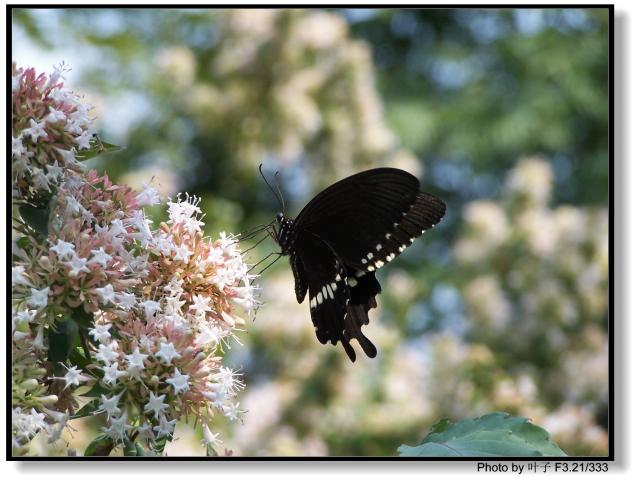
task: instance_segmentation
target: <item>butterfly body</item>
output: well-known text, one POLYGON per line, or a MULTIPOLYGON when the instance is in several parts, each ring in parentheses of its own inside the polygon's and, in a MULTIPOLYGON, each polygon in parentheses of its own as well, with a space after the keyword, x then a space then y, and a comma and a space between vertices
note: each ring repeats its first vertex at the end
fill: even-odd
POLYGON ((369 322, 368 311, 377 306, 376 297, 382 290, 375 276, 376 271, 402 253, 415 239, 440 221, 445 212, 445 204, 435 196, 419 192, 419 181, 407 172, 391 168, 377 168, 356 174, 338 182, 319 193, 293 221, 280 213, 276 216, 280 227, 275 236, 283 255, 288 255, 295 280, 295 291, 298 302, 302 303, 308 293, 311 316, 318 340, 322 343, 342 344, 350 359, 355 362, 356 354, 349 340, 356 339, 368 357, 376 357, 376 348, 360 329, 369 322))

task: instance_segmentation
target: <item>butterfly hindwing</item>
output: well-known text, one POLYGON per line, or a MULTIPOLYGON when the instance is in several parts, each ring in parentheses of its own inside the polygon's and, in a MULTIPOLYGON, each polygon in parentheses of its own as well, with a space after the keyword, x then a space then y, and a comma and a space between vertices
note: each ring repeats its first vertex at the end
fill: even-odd
POLYGON ((300 305, 304 300, 308 289, 308 280, 304 270, 302 261, 296 252, 293 252, 290 257, 290 262, 294 277, 295 281, 295 287, 296 299, 300 305))
POLYGON ((376 349, 372 343, 361 331, 362 326, 369 323, 368 310, 376 305, 374 297, 380 290, 380 286, 372 273, 356 279, 354 270, 346 268, 331 247, 311 233, 306 232, 299 235, 300 249, 300 259, 304 270, 300 277, 307 277, 311 317, 318 340, 323 344, 329 342, 334 345, 340 342, 351 360, 355 362, 356 356, 354 350, 349 343, 351 339, 357 339, 366 354, 371 357, 376 356, 376 349))

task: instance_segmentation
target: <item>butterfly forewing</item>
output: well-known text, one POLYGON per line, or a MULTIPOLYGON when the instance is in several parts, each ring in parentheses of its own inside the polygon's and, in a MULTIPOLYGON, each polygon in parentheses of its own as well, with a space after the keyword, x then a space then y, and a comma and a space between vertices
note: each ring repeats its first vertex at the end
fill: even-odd
POLYGON ((303 209, 293 224, 293 229, 300 231, 309 229, 331 245, 345 264, 363 271, 373 271, 400 254, 416 238, 439 221, 445 212, 445 205, 436 197, 419 192, 419 181, 405 171, 389 168, 378 168, 357 174, 336 183, 320 193, 303 209))

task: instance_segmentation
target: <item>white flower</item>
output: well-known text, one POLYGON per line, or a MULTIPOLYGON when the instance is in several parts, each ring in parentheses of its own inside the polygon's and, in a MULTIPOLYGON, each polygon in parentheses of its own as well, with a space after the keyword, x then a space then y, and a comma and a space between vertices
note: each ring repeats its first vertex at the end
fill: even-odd
POLYGON ((160 413, 164 413, 162 412, 169 407, 168 405, 163 402, 167 395, 164 394, 157 396, 151 391, 150 394, 149 399, 147 403, 144 407, 144 412, 153 412, 156 419, 158 418, 160 413))
POLYGON ((111 222, 108 234, 111 238, 122 236, 127 234, 127 231, 121 219, 115 219, 111 221, 111 222))
POLYGON ((193 296, 193 301, 189 308, 191 310, 195 309, 195 316, 203 316, 207 312, 213 311, 209 306, 211 298, 203 295, 198 295, 193 296))
POLYGON ((168 220, 168 224, 176 224, 184 222, 186 219, 190 218, 194 215, 201 215, 202 212, 198 205, 201 200, 200 198, 187 196, 186 200, 182 201, 178 194, 177 202, 168 201, 168 211, 170 219, 168 220))
POLYGON ((40 122, 33 121, 35 120, 30 118, 29 122, 30 128, 25 129, 22 133, 23 135, 31 137, 32 141, 37 142, 38 139, 42 137, 48 138, 48 135, 44 127, 45 123, 44 121, 40 122))
POLYGON ((92 139, 93 135, 88 131, 83 131, 80 135, 74 138, 74 140, 78 145, 78 146, 81 150, 86 149, 90 149, 91 145, 90 144, 90 140, 92 139))
POLYGON ((110 324, 96 324, 95 327, 89 330, 89 334, 93 336, 94 340, 95 340, 101 343, 104 343, 110 339, 111 339, 111 335, 109 331, 112 325, 110 324))
POLYGON ((112 256, 105 252, 103 247, 101 247, 97 250, 91 250, 93 257, 89 260, 89 264, 97 263, 101 265, 103 268, 107 268, 108 263, 112 258, 112 256))
POLYGON ((18 266, 12 267, 12 285, 19 285, 32 286, 28 279, 24 275, 25 269, 22 265, 18 266))
POLYGON ((187 246, 182 244, 178 247, 173 248, 174 254, 175 252, 174 258, 176 261, 180 261, 187 262, 189 257, 193 255, 193 252, 189 250, 187 246))
POLYGON ((96 292, 100 298, 102 304, 106 304, 110 302, 115 303, 115 295, 112 284, 108 284, 104 287, 100 288, 95 288, 96 292))
POLYGON ((57 110, 50 106, 49 110, 49 114, 45 117, 45 121, 51 123, 55 123, 60 121, 64 121, 66 120, 66 116, 64 112, 57 110))
POLYGON ((166 292, 172 297, 179 296, 183 293, 183 279, 173 277, 167 285, 162 289, 166 292))
POLYGON ((12 92, 15 92, 19 90, 20 88, 20 81, 22 77, 22 74, 18 74, 16 75, 12 75, 12 92))
POLYGON ((85 382, 90 380, 91 378, 85 375, 75 366, 69 367, 63 364, 62 364, 67 370, 67 372, 63 378, 52 378, 55 379, 63 379, 65 382, 64 390, 71 385, 78 386, 81 382, 85 382))
POLYGON ((121 397, 123 393, 116 395, 112 395, 110 398, 105 395, 101 395, 100 400, 101 404, 99 408, 92 413, 95 415, 106 412, 109 417, 121 412, 120 408, 117 406, 121 397))
POLYGON ((102 431, 107 435, 115 440, 120 441, 124 441, 126 434, 133 427, 127 423, 127 413, 125 412, 122 416, 118 418, 112 417, 110 419, 111 425, 107 428, 102 426, 102 431))
POLYGON ((55 149, 62 158, 64 164, 67 165, 71 165, 75 163, 76 162, 75 157, 75 149, 73 148, 69 150, 66 149, 56 148, 55 149))
POLYGON ((61 62, 58 66, 54 65, 53 68, 53 72, 49 74, 49 79, 46 87, 53 87, 59 83, 60 79, 66 79, 62 74, 71 70, 70 67, 63 62, 61 62))
POLYGON ((109 365, 107 361, 104 361, 103 359, 97 358, 107 363, 107 365, 102 367, 104 374, 102 381, 108 385, 115 385, 120 377, 125 376, 126 372, 118 369, 119 365, 116 361, 109 365))
MULTIPOLYGON (((85 209, 83 207, 76 198, 72 196, 67 196, 66 199, 66 213, 70 215, 73 215, 79 213, 85 209)), ((96 224, 96 232, 98 226, 96 224)))
POLYGON ((255 287, 249 286, 243 287, 235 287, 231 289, 235 292, 235 296, 231 298, 233 302, 243 307, 247 313, 252 312, 257 305, 257 302, 253 294, 255 287))
POLYGON ((168 342, 170 343, 161 342, 159 352, 155 353, 155 357, 162 359, 165 363, 165 364, 170 365, 173 359, 177 359, 181 358, 181 354, 177 352, 172 342, 168 342))
POLYGON ((217 345, 222 338, 226 335, 219 327, 215 326, 210 326, 206 324, 202 324, 199 333, 195 342, 197 346, 202 347, 206 347, 210 345, 217 345))
POLYGON ((152 429, 157 432, 157 436, 158 438, 172 435, 177 419, 174 419, 168 422, 163 414, 160 417, 160 424, 152 429))
POLYGON ((136 197, 137 206, 141 207, 151 205, 159 204, 161 200, 158 191, 145 183, 142 184, 143 187, 142 191, 136 197))
POLYGON ((242 383, 235 377, 240 375, 228 368, 222 366, 219 371, 214 377, 217 382, 215 383, 209 383, 209 387, 214 391, 220 391, 226 393, 233 393, 242 387, 242 383))
POLYGON ((29 161, 27 160, 26 156, 21 156, 13 160, 12 165, 12 169, 16 172, 18 176, 23 176, 32 169, 29 161))
POLYGON ((129 369, 138 370, 143 370, 145 367, 144 362, 148 356, 147 354, 140 353, 139 348, 135 348, 133 353, 125 356, 126 360, 129 365, 129 369))
POLYGON ((75 245, 69 242, 66 242, 58 238, 56 245, 50 248, 50 250, 54 251, 58 257, 58 258, 63 259, 74 256, 75 250, 75 245))
POLYGON ((46 165, 46 169, 47 171, 46 175, 47 179, 55 183, 58 182, 59 178, 62 176, 64 169, 58 165, 57 159, 53 164, 46 165))
POLYGON ((127 311, 136 306, 137 302, 136 296, 131 293, 122 292, 120 293, 115 293, 115 302, 118 306, 127 311))
POLYGON ((36 336, 34 340, 33 341, 33 347, 37 350, 43 350, 45 349, 44 342, 44 325, 40 324, 37 330, 36 336))
POLYGON ((201 231, 201 227, 204 226, 204 223, 196 218, 197 217, 193 217, 189 218, 185 218, 183 221, 184 226, 187 231, 191 234, 197 233, 197 232, 201 231))
POLYGON ((116 341, 112 341, 111 343, 107 344, 100 344, 98 347, 98 353, 96 353, 96 359, 103 362, 108 365, 117 359, 119 355, 117 351, 118 345, 116 341))
POLYGON ((161 310, 161 307, 159 302, 151 300, 147 300, 143 302, 138 303, 140 304, 138 305, 144 307, 145 316, 147 320, 151 318, 155 313, 161 310))
POLYGON ((86 259, 78 256, 74 254, 71 260, 64 263, 70 268, 69 275, 71 277, 77 277, 80 272, 91 272, 86 265, 87 261, 86 259))
POLYGON ((42 190, 50 192, 49 183, 49 179, 43 171, 42 169, 38 168, 32 168, 32 177, 33 185, 36 190, 42 190))
POLYGON ((33 320, 37 311, 33 310, 23 310, 21 311, 14 312, 14 319, 16 326, 19 326, 26 323, 27 324, 31 323, 33 320))
POLYGON ((27 150, 23 143, 22 138, 22 134, 20 134, 17 138, 13 137, 12 138, 12 156, 21 157, 27 152, 27 150))
POLYGON ((40 290, 31 288, 31 295, 27 302, 31 306, 37 309, 46 307, 48 303, 49 287, 46 287, 40 290))
POLYGON ((166 382, 172 385, 174 389, 175 394, 180 394, 178 393, 189 391, 189 386, 188 382, 189 378, 189 375, 185 375, 180 372, 176 367, 172 378, 167 379, 166 382))
POLYGON ((219 433, 214 434, 212 432, 207 424, 204 424, 203 431, 204 435, 203 444, 205 446, 217 446, 222 444, 222 440, 218 439, 219 433))
POLYGON ((238 419, 240 414, 246 411, 240 410, 239 403, 231 404, 222 406, 222 410, 225 417, 227 417, 230 421, 234 421, 238 419))

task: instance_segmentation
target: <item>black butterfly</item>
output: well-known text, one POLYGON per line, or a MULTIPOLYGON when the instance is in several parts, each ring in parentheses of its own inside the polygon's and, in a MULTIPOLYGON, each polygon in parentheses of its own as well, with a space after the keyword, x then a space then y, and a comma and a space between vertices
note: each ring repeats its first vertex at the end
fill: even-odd
POLYGON ((340 342, 353 363, 357 357, 349 340, 356 339, 368 357, 376 357, 376 347, 361 331, 362 326, 369 323, 368 311, 377 306, 375 296, 381 292, 381 287, 375 276, 375 271, 398 256, 419 236, 439 222, 445 213, 446 204, 437 197, 419 191, 419 181, 407 172, 392 168, 378 168, 365 171, 341 180, 321 192, 306 205, 295 220, 288 219, 282 212, 276 215, 280 228, 274 235, 283 255, 289 255, 295 281, 295 291, 298 302, 302 303, 309 289, 311 316, 318 340, 323 344, 329 341, 334 345, 340 342))

